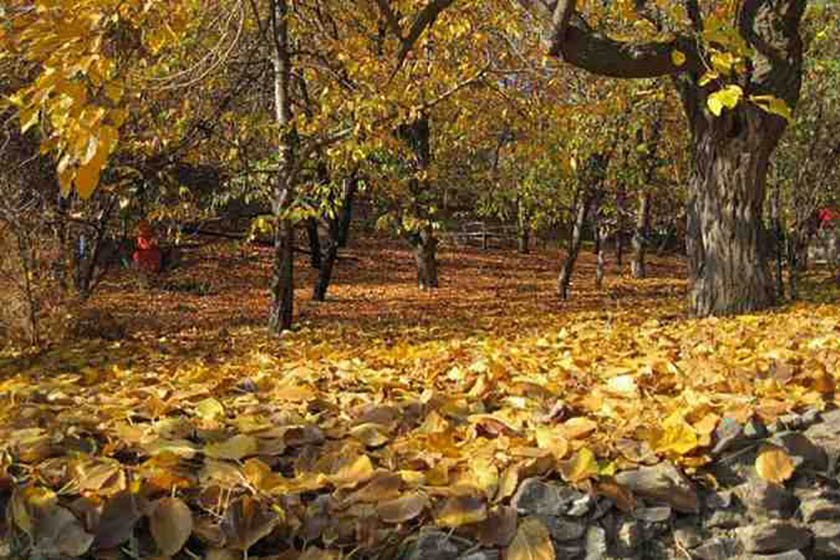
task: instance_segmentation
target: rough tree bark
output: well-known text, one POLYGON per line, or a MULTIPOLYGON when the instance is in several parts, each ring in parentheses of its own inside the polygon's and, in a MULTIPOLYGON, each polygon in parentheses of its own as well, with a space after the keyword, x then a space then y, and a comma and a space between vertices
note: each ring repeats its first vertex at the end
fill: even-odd
POLYGON ((276 179, 273 206, 274 215, 278 218, 274 242, 273 271, 270 287, 271 301, 269 312, 269 329, 277 334, 292 327, 294 285, 293 280, 293 258, 294 224, 287 215, 294 198, 295 132, 290 129, 292 118, 290 43, 287 18, 288 12, 288 0, 272 0, 271 27, 273 38, 272 58, 274 75, 275 111, 275 118, 280 130, 278 141, 278 169, 276 179))
POLYGON ((646 263, 645 259, 647 240, 646 242, 650 227, 650 195, 647 191, 640 193, 639 200, 639 204, 633 238, 632 237, 633 255, 631 263, 631 270, 633 278, 642 279, 646 277, 646 263))
MULTIPOLYGON (((689 300, 690 311, 697 316, 722 315, 758 310, 774 303, 774 290, 763 245, 762 214, 768 161, 786 125, 784 118, 766 112, 745 100, 717 118, 707 110, 707 98, 718 87, 712 83, 702 87, 697 82, 706 71, 703 61, 708 56, 690 34, 678 35, 672 41, 630 44, 601 36, 584 24, 576 10, 577 0, 520 0, 538 13, 546 24, 551 53, 571 64, 600 75, 624 78, 649 78, 671 75, 681 97, 691 133, 692 168, 689 189, 687 236, 691 286, 689 300), (671 55, 676 48, 687 56, 683 64, 677 64, 671 55)), ((749 71, 738 79, 745 95, 773 95, 795 108, 798 100, 802 74, 802 45, 799 29, 806 2, 802 0, 741 0, 735 24, 741 36, 753 50, 749 71)), ((696 33, 704 27, 698 0, 686 0, 687 11, 696 33)), ((640 0, 637 5, 644 8, 646 0, 640 0)))
POLYGON ((306 220, 306 228, 309 245, 310 259, 310 267, 316 270, 320 269, 322 261, 322 250, 319 235, 318 221, 315 217, 311 217, 306 220))

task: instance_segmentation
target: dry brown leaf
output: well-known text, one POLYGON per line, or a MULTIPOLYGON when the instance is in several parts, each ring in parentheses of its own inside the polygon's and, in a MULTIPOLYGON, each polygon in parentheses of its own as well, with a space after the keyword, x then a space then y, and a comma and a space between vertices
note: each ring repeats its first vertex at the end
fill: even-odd
POLYGON ((349 435, 363 443, 369 447, 378 447, 387 443, 390 439, 387 428, 383 426, 373 423, 365 423, 354 427, 349 431, 349 435))
POLYGON ((141 519, 144 506, 141 499, 137 494, 125 491, 115 495, 106 502, 95 531, 95 545, 99 548, 112 548, 121 544, 129 539, 133 532, 135 524, 141 519))
POLYGON ((418 492, 413 492, 396 499, 379 503, 376 507, 376 512, 382 520, 388 523, 401 523, 409 521, 420 515, 429 505, 429 501, 425 494, 418 492))
POLYGON ((163 498, 155 503, 149 519, 150 531, 160 551, 166 556, 172 556, 182 548, 192 533, 193 527, 193 518, 189 507, 181 500, 177 498, 163 498))
POLYGON ((400 490, 403 484, 403 478, 398 474, 381 471, 376 473, 373 479, 358 490, 349 495, 344 501, 345 504, 350 504, 358 502, 380 502, 395 499, 400 496, 400 490))
POLYGON ((763 445, 755 461, 755 467, 760 477, 768 481, 780 484, 789 479, 793 474, 795 470, 795 465, 792 459, 785 450, 775 446, 769 445, 763 445))
POLYGON ((482 521, 487 518, 487 507, 484 499, 472 496, 455 496, 448 498, 436 516, 436 522, 439 526, 453 528, 482 521))
POLYGON ((261 503, 254 499, 246 496, 238 499, 231 503, 226 512, 222 521, 221 527, 226 539, 226 543, 228 547, 243 551, 247 551, 252 545, 269 534, 273 529, 277 521, 277 516, 261 503))
POLYGON ((504 560, 555 560, 555 550, 548 530, 539 518, 530 517, 523 520, 519 525, 517 532, 510 545, 505 552, 504 560))
POLYGON ((483 546, 490 547, 501 547, 508 546, 516 534, 518 518, 518 514, 515 508, 508 506, 499 506, 492 509, 488 514, 487 519, 477 524, 476 529, 476 536, 483 546))
POLYGON ((360 455, 353 460, 346 463, 334 474, 327 477, 332 484, 339 488, 346 488, 356 486, 371 479, 374 474, 374 468, 370 458, 366 455, 360 455))

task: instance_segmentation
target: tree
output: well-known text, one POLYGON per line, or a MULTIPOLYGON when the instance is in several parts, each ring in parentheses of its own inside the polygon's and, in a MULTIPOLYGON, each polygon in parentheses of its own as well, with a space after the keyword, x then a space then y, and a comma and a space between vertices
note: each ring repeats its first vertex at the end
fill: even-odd
POLYGON ((743 0, 739 2, 704 2, 688 0, 684 3, 668 2, 662 10, 644 1, 636 2, 637 10, 627 15, 642 23, 650 21, 651 39, 644 41, 620 41, 605 36, 589 25, 578 11, 576 0, 522 0, 546 25, 550 53, 573 65, 600 75, 622 78, 650 78, 670 75, 680 96, 691 133, 691 168, 687 247, 690 263, 690 310, 698 316, 738 313, 768 307, 774 300, 772 281, 766 262, 762 215, 768 162, 786 126, 786 115, 799 99, 803 59, 799 25, 806 7, 802 0, 743 0))

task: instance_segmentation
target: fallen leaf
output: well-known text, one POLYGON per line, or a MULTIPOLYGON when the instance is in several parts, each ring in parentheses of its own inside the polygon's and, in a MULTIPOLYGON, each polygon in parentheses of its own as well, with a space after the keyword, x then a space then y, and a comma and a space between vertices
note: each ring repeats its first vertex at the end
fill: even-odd
POLYGON ((453 528, 482 521, 487 518, 487 507, 485 501, 481 498, 470 496, 454 496, 448 498, 436 516, 436 522, 439 526, 453 528))
POLYGON ((193 527, 193 518, 189 507, 181 500, 177 498, 163 498, 155 503, 149 519, 149 525, 150 531, 161 553, 166 556, 172 556, 182 548, 192 533, 193 527))
POLYGON ((567 482, 575 483, 598 476, 599 472, 598 464, 594 454, 590 449, 584 447, 577 452, 572 458, 559 464, 560 473, 567 482))
POLYGON ((254 544, 269 534, 274 528, 277 521, 277 516, 261 503, 254 499, 246 496, 236 500, 228 507, 221 524, 222 531, 226 537, 227 546, 242 551, 246 551, 254 544))
POLYGON ((252 436, 240 434, 232 437, 220 443, 214 444, 207 444, 204 448, 204 454, 209 457, 216 459, 240 460, 249 455, 257 454, 258 448, 257 439, 252 436))
POLYGON ((403 523, 412 520, 421 514, 429 505, 429 501, 425 494, 418 492, 411 492, 396 499, 379 503, 376 507, 376 512, 382 520, 388 523, 403 523))
POLYGON ((523 520, 519 525, 517 532, 510 545, 505 552, 504 560, 555 560, 555 550, 548 530, 539 518, 530 517, 523 520))
POLYGON ((761 478, 774 483, 780 484, 789 479, 793 474, 795 470, 795 465, 792 459, 784 449, 770 445, 763 445, 755 461, 755 467, 757 472, 761 478))

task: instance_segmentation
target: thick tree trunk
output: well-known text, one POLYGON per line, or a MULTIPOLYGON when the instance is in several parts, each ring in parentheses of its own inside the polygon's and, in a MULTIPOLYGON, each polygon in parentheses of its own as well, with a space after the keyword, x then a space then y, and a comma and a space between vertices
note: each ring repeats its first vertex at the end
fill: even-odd
POLYGON ((287 0, 273 0, 272 20, 273 44, 273 57, 276 121, 280 130, 278 142, 278 170, 276 179, 273 206, 274 215, 279 219, 275 232, 273 273, 270 287, 271 295, 271 304, 269 312, 269 330, 278 334, 292 327, 294 286, 293 265, 294 223, 287 215, 294 199, 295 133, 289 129, 292 120, 290 44, 287 19, 288 9, 287 0))
POLYGON ((775 303, 774 286, 766 261, 764 224, 762 218, 768 160, 783 129, 778 117, 772 116, 755 107, 740 106, 713 121, 700 116, 704 124, 694 123, 693 174, 690 186, 692 196, 688 210, 688 251, 690 262, 690 310, 696 316, 726 315, 748 312, 765 308, 775 303))
POLYGON ((311 217, 306 220, 306 227, 309 245, 310 257, 310 264, 311 268, 318 270, 321 268, 322 256, 322 252, 318 229, 318 219, 311 217))
POLYGON ((634 253, 631 265, 632 277, 638 279, 642 279, 646 277, 646 241, 648 234, 650 225, 650 195, 644 191, 639 198, 639 205, 632 243, 634 253))
POLYGON ((436 257, 436 251, 438 242, 434 235, 432 228, 428 225, 422 232, 415 234, 412 238, 412 242, 415 252, 419 288, 424 290, 435 289, 439 287, 438 275, 436 257))
POLYGON ((358 185, 358 179, 355 178, 345 179, 343 186, 343 203, 339 215, 338 243, 338 247, 345 248, 349 240, 349 235, 353 211, 353 206, 358 185))

